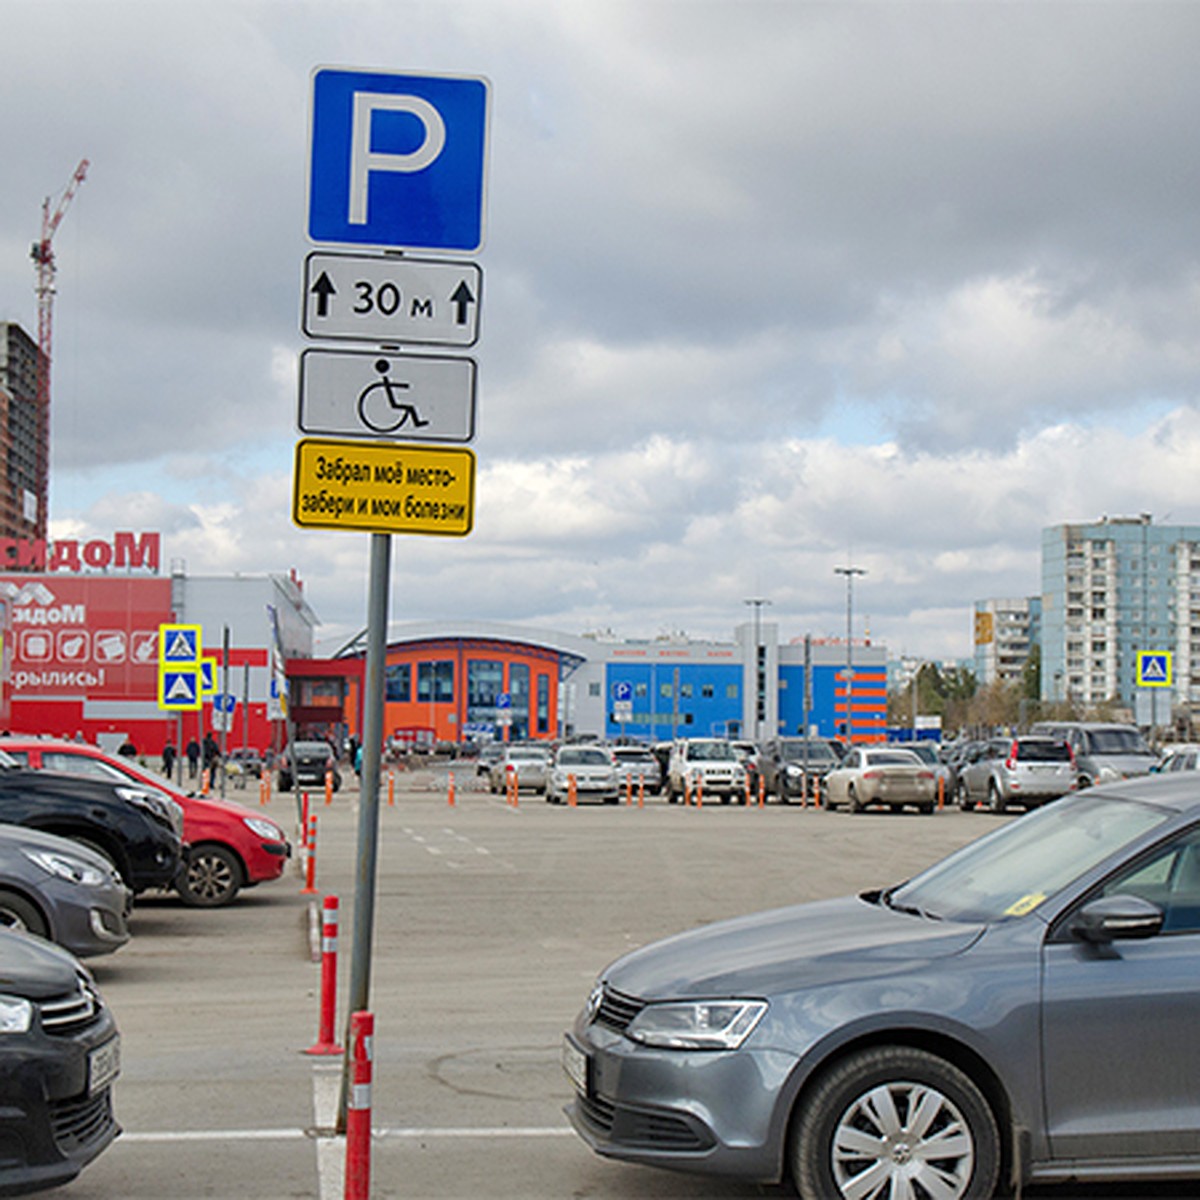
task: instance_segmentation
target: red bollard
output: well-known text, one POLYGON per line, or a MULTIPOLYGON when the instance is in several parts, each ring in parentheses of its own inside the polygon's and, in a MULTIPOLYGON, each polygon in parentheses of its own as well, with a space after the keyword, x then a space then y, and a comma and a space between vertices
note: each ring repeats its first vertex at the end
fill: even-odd
POLYGON ((347 1101, 346 1124, 346 1154, 344 1184, 344 1200, 369 1200, 370 1175, 371 1100, 374 1016, 368 1012, 357 1012, 351 1015, 350 1033, 351 1041, 352 1078, 347 1101))
POLYGON ((323 904, 321 986, 318 1041, 303 1053, 311 1055, 341 1055, 344 1049, 336 1043, 334 1029, 335 1022, 338 939, 338 897, 326 896, 323 904))
POLYGON ((307 848, 306 875, 306 886, 301 889, 301 894, 316 894, 317 890, 315 886, 317 839, 317 818, 314 813, 310 818, 310 829, 307 848))
POLYGON ((307 791, 301 793, 301 828, 300 833, 301 849, 307 848, 308 842, 309 820, 309 797, 307 791))

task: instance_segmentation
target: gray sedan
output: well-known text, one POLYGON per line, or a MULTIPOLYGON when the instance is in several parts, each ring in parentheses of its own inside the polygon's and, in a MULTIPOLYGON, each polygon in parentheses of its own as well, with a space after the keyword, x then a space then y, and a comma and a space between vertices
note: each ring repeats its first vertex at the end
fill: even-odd
POLYGON ((111 953, 130 940, 127 920, 133 897, 108 859, 78 842, 28 828, 0 824, 0 926, 31 933, 56 942, 80 958, 111 953))
POLYGON ((567 1113, 578 1133, 599 1153, 616 1159, 764 1182, 790 1180, 807 1200, 897 1197, 986 1198, 1002 1186, 1033 1182, 1200 1178, 1200 1039, 1195 1038, 1200 972, 1200 786, 1187 775, 1130 780, 1066 797, 996 830, 901 886, 729 920, 685 933, 626 955, 604 970, 563 1045, 563 1062, 575 1092, 567 1113))

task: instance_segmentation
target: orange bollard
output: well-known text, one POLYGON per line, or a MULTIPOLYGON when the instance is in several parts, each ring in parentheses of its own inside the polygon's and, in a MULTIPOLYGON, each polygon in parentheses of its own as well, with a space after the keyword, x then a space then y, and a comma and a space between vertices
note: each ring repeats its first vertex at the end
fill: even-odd
POLYGON ((394 771, 389 768, 388 775, 388 797, 387 802, 389 806, 394 806, 395 800, 395 782, 394 771))
POLYGON ((323 903, 322 940, 318 1041, 304 1052, 309 1055, 341 1055, 344 1049, 337 1044, 334 1031, 336 1003, 336 988, 338 941, 338 897, 326 896, 323 903))
POLYGON ((317 818, 314 813, 310 818, 310 829, 307 850, 306 873, 306 885, 301 890, 301 894, 315 894, 317 890, 315 886, 317 838, 317 818))
POLYGON ((696 781, 695 794, 695 804, 697 808, 703 807, 703 776, 699 776, 696 781))
POLYGON ((814 781, 814 808, 821 808, 821 781, 819 775, 814 781))
POLYGON ((807 772, 804 771, 802 781, 802 808, 806 810, 808 806, 809 794, 807 772))
POLYGON ((302 849, 308 847, 309 815, 309 798, 307 792, 301 793, 300 842, 302 849))
POLYGON ((512 807, 519 808, 519 776, 517 770, 514 769, 510 771, 509 779, 510 785, 510 797, 509 801, 512 807))
POLYGON ((210 786, 210 771, 207 767, 202 770, 201 781, 200 796, 206 796, 209 794, 210 786))
POLYGON ((577 782, 574 774, 568 775, 568 806, 573 808, 577 806, 577 782))
POLYGON ((448 772, 448 792, 447 796, 448 806, 452 808, 455 806, 455 780, 454 771, 448 772))
POLYGON ((938 811, 944 810, 945 794, 945 784, 944 777, 939 775, 937 781, 937 807, 938 811))
POLYGON ((759 778, 758 799, 758 806, 762 809, 765 805, 766 792, 765 785, 765 780, 760 774, 759 778))
POLYGON ((626 806, 632 806, 632 776, 628 773, 626 776, 626 806))
POLYGON ((259 781, 259 801, 260 805, 266 805, 268 801, 268 784, 264 775, 259 781))
POLYGON ((744 782, 744 804, 748 809, 751 805, 751 797, 752 795, 750 777, 746 774, 744 782))
POLYGON ((325 803, 328 807, 332 802, 333 792, 333 778, 332 771, 327 769, 325 776, 325 803))
POLYGON ((638 807, 643 809, 644 805, 645 788, 644 774, 639 774, 638 801, 638 807))

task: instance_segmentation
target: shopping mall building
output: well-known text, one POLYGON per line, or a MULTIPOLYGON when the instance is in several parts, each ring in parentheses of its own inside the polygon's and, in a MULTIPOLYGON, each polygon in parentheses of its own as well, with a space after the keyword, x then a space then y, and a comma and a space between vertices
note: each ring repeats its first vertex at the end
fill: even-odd
MULTIPOLYGON (((190 577, 180 562, 162 572, 159 534, 118 532, 111 541, 32 543, 0 539, 0 622, 4 628, 5 726, 19 732, 54 734, 114 746, 129 737, 143 754, 157 754, 168 737, 186 741, 216 727, 230 746, 279 747, 285 737, 280 679, 297 733, 338 739, 360 734, 365 657, 356 643, 329 659, 313 655, 317 616, 296 573, 190 577), (197 626, 212 672, 211 687, 195 709, 163 707, 160 628, 174 624, 197 626)), ((738 625, 728 643, 675 638, 634 641, 480 621, 392 625, 385 672, 385 733, 400 743, 423 744, 586 736, 660 741, 681 735, 763 739, 804 730, 861 741, 883 740, 886 714, 886 648, 857 640, 850 648, 851 686, 847 687, 847 642, 799 637, 784 643, 774 622, 738 625)))

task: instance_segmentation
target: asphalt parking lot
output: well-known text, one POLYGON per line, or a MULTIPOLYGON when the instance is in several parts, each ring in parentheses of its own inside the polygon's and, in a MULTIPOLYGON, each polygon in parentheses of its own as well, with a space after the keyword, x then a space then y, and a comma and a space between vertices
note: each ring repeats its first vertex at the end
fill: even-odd
MULTIPOLYGON (((733 914, 895 882, 1007 818, 948 809, 935 815, 849 814, 773 806, 686 808, 648 797, 644 805, 556 807, 523 793, 516 808, 479 790, 461 773, 452 808, 442 779, 398 776, 394 806, 382 801, 372 1005, 375 1016, 372 1188, 373 1197, 609 1198, 748 1197, 783 1193, 609 1163, 595 1156, 570 1132, 562 1110, 570 1089, 559 1065, 561 1038, 601 967, 624 950, 668 933, 733 914)), ((341 1060, 305 1056, 317 1037, 319 968, 310 955, 310 903, 297 872, 246 893, 230 908, 200 912, 164 898, 139 901, 130 945, 91 965, 123 1032, 123 1070, 115 1095, 124 1136, 73 1183, 53 1194, 72 1200, 158 1200, 199 1197, 341 1200, 342 1142, 319 1132, 332 1123, 341 1060)), ((317 888, 341 901, 340 1004, 348 988, 358 795, 349 787, 328 806, 313 796, 318 822, 317 888)), ((292 829, 296 801, 277 794, 268 811, 292 829)), ((1038 1196, 1083 1195, 1048 1188, 1038 1196)))

